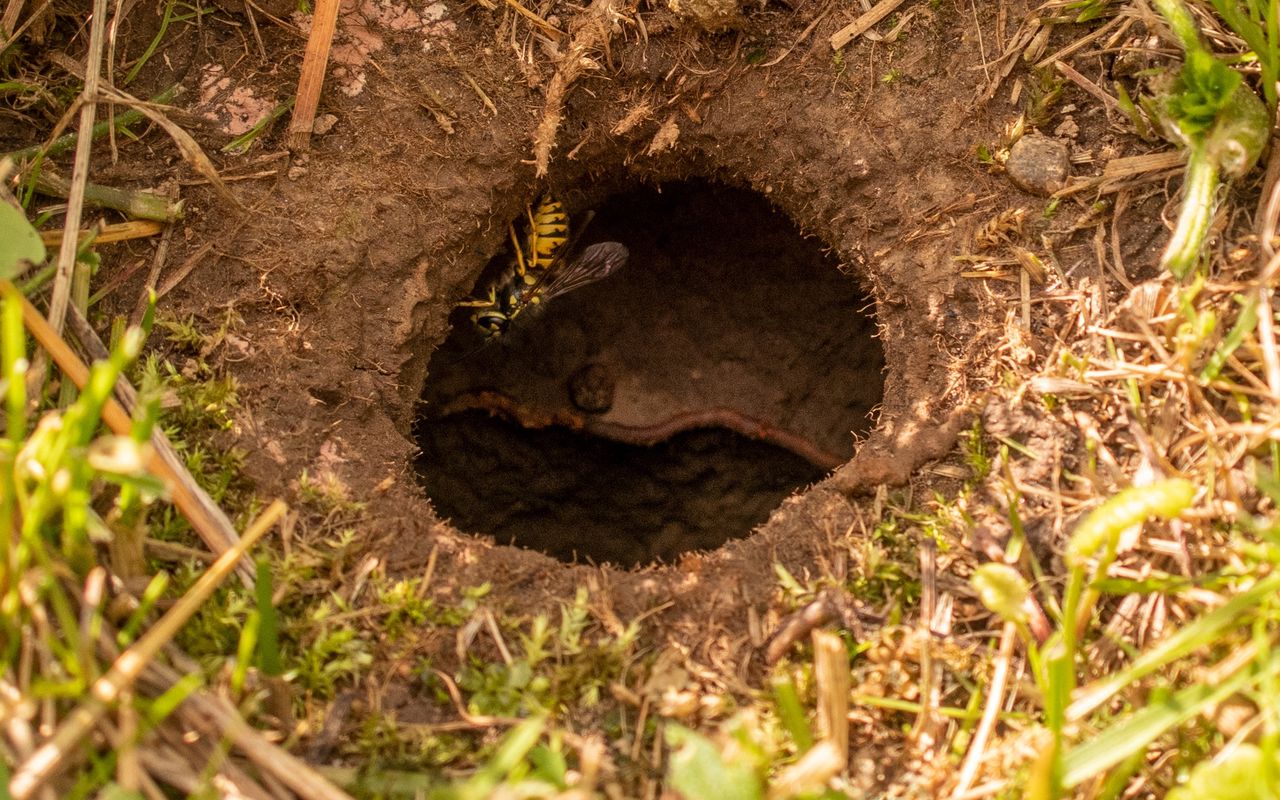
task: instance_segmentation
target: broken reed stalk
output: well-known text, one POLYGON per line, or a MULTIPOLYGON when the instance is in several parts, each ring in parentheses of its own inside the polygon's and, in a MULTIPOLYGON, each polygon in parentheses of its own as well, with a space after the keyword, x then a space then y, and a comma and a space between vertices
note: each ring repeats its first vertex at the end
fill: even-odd
MULTIPOLYGON (((105 40, 106 0, 94 0, 84 86, 81 96, 80 122, 64 225, 65 237, 59 251, 56 271, 50 299, 48 322, 54 332, 60 333, 65 320, 66 309, 70 299, 72 275, 77 263, 77 239, 83 208, 94 129, 102 58, 105 40)), ((38 376, 43 371, 36 368, 35 372, 38 376)))
MULTIPOLYGON (((99 185, 86 181, 82 191, 84 201, 102 208, 118 210, 134 218, 162 222, 173 222, 181 217, 183 210, 182 200, 174 201, 155 193, 99 185)), ((72 187, 71 183, 45 168, 40 170, 35 180, 35 186, 38 191, 54 197, 69 198, 72 187)))
POLYGON ((842 757, 847 757, 849 742, 848 708, 851 677, 848 652, 842 639, 837 635, 825 630, 813 630, 812 635, 815 680, 817 692, 817 711, 818 723, 822 739, 831 743, 842 757))
MULTIPOLYGON (((147 469, 162 479, 170 493, 172 501, 204 542, 216 554, 221 555, 237 547, 238 536, 227 518, 198 486, 177 457, 161 430, 157 429, 152 437, 153 451, 148 460, 147 469)), ((38 311, 8 280, 0 281, 0 291, 21 303, 25 325, 41 347, 48 353, 70 381, 82 388, 88 380, 89 369, 38 311)), ((102 416, 109 428, 118 435, 128 436, 133 426, 127 411, 115 399, 108 399, 103 407, 102 416)), ((248 586, 253 586, 254 566, 246 559, 239 569, 242 581, 248 586)))
POLYGON ((9 791, 16 800, 28 799, 51 777, 68 754, 76 750, 77 744, 90 733, 122 691, 131 686, 160 650, 207 600, 252 546, 280 520, 287 511, 286 503, 277 499, 249 527, 237 545, 222 555, 172 607, 128 649, 117 658, 108 672, 94 683, 89 694, 57 728, 52 737, 31 754, 16 770, 9 784, 9 791))
POLYGON ((320 98, 330 50, 335 31, 339 0, 317 0, 303 61, 294 108, 286 141, 287 147, 294 152, 308 149, 314 121, 320 98))

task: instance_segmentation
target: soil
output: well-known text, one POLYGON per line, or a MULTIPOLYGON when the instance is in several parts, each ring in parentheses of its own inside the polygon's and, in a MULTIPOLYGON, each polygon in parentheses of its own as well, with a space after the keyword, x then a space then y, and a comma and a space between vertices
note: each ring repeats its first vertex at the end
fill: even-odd
MULTIPOLYGON (((865 533, 864 506, 881 485, 932 480, 918 470, 928 460, 962 461, 951 447, 973 403, 1015 351, 994 349, 1019 308, 1018 283, 965 277, 953 257, 974 250, 973 233, 1003 210, 1044 207, 975 157, 1017 113, 1007 87, 978 103, 1011 30, 1032 4, 908 3, 911 20, 896 43, 859 39, 834 56, 827 38, 857 14, 815 2, 755 6, 728 34, 692 30, 664 6, 617 6, 607 42, 569 89, 547 177, 539 180, 530 160, 556 58, 509 9, 440 1, 417 11, 390 0, 342 11, 336 61, 320 110, 337 120, 303 158, 272 152, 219 159, 247 213, 237 213, 204 186, 186 186, 188 222, 171 242, 161 282, 188 271, 162 305, 215 326, 231 311, 237 321, 225 347, 242 401, 235 434, 261 493, 294 496, 300 474, 331 476, 369 503, 362 544, 389 573, 418 576, 438 558, 432 591, 445 600, 487 581, 492 602, 524 612, 553 608, 587 584, 595 602, 625 620, 650 612, 644 634, 654 646, 676 643, 694 660, 739 675, 742 644, 760 645, 756 620, 777 621, 775 563, 802 579, 847 563, 850 541, 865 533), (597 211, 586 240, 623 240, 633 255, 619 274, 553 302, 544 314, 520 320, 507 340, 480 349, 458 306, 506 246, 508 224, 546 191, 574 212, 597 211), (670 509, 621 523, 657 487, 699 480, 709 480, 670 509), (546 478, 535 504, 557 507, 533 540, 513 531, 536 481, 546 478), (697 498, 749 491, 739 519, 704 527, 698 517, 722 514, 697 498), (634 546, 589 552, 584 541, 617 524, 634 546), (577 553, 619 565, 569 564, 465 530, 564 556, 577 553), (659 427, 666 431, 644 455, 618 443, 659 427), (588 394, 609 400, 574 404, 573 381, 589 367, 588 394), (753 534, 708 552, 687 552, 738 534, 767 516, 753 534), (547 472, 543 464, 589 459, 583 471, 547 472), (815 462, 836 475, 782 501, 817 477, 815 462), (709 424, 763 439, 767 444, 703 429, 709 424), (581 472, 601 473, 580 496, 581 472), (671 563, 627 570, 654 556, 671 563)), ((182 26, 165 39, 169 60, 152 59, 134 93, 213 69, 226 92, 274 101, 290 95, 297 80, 302 40, 258 17, 263 51, 244 16, 219 12, 200 26, 182 26)), ((153 138, 122 145, 123 161, 93 176, 106 183, 168 146, 153 138)), ((1133 263, 1151 263, 1153 227, 1124 235, 1119 250, 1133 263)), ((157 31, 158 20, 137 12, 123 34, 137 54, 157 31)), ((1106 121, 1081 113, 1078 127, 1084 150, 1102 141, 1106 121)), ((1093 244, 1074 242, 1059 254, 1064 270, 1091 261, 1093 244)), ((228 139, 213 112, 197 136, 210 153, 228 139)), ((443 665, 455 657, 453 641, 430 640, 443 665)), ((112 254, 121 263, 151 255, 140 246, 112 254)), ((576 13, 566 4, 551 4, 562 24, 576 13)), ((113 301, 131 309, 135 295, 122 290, 113 301)))
MULTIPOLYGON (((628 9, 596 63, 570 87, 548 176, 539 181, 529 161, 554 62, 515 14, 437 2, 411 26, 386 21, 391 4, 344 8, 336 45, 342 54, 319 110, 337 119, 306 155, 285 162, 278 151, 219 159, 247 213, 238 213, 205 186, 186 186, 188 220, 170 246, 160 283, 189 270, 162 304, 170 314, 195 314, 212 327, 234 314, 227 352, 242 400, 235 432, 261 493, 293 496, 299 475, 333 477, 370 502, 364 541, 389 572, 418 575, 434 551, 440 562, 435 590, 444 597, 488 581, 496 603, 553 608, 592 572, 624 619, 672 603, 653 628, 674 641, 740 632, 749 606, 765 612, 776 561, 799 576, 834 556, 857 508, 852 496, 876 491, 877 481, 818 485, 784 504, 749 538, 648 571, 561 564, 538 552, 496 545, 443 521, 418 482, 413 422, 439 400, 483 388, 500 390, 521 408, 615 424, 611 435, 684 415, 732 410, 769 434, 762 437, 829 467, 866 460, 899 483, 926 459, 943 456, 959 428, 950 417, 992 376, 990 350, 1017 295, 1010 285, 962 279, 950 256, 969 249, 971 231, 1021 196, 973 156, 976 144, 994 141, 1011 110, 999 100, 984 108, 953 80, 984 61, 971 7, 919 4, 904 38, 891 46, 859 40, 834 60, 826 38, 845 18, 832 13, 802 37, 822 9, 769 7, 751 13, 731 33, 698 33, 662 7, 628 9), (447 367, 431 359, 453 330, 469 335, 461 302, 507 245, 507 225, 546 191, 574 212, 597 211, 586 240, 619 239, 632 249, 632 262, 616 276, 562 298, 503 342, 447 367), (607 368, 617 388, 609 412, 594 416, 566 403, 565 377, 596 363, 607 368)), ((211 154, 231 137, 217 103, 286 98, 296 84, 298 57, 264 60, 244 17, 220 12, 200 28, 180 26, 165 39, 169 60, 153 59, 132 90, 139 95, 203 74, 203 96, 187 99, 197 137, 211 154)), ((168 145, 151 136, 93 177, 109 183, 168 145)), ((265 53, 300 54, 299 38, 259 17, 265 53)), ((125 26, 126 53, 141 52, 159 21, 139 12, 125 26)), ((779 486, 801 489, 814 475, 795 469, 779 486)), ((508 537, 501 523, 479 520, 475 532, 508 537)), ((124 261, 150 256, 141 246, 112 254, 124 261)))
MULTIPOLYGON (((1002 320, 1007 302, 959 275, 948 259, 991 212, 1011 190, 972 158, 973 145, 997 132, 946 77, 978 61, 977 41, 964 13, 946 7, 918 12, 911 37, 891 49, 857 46, 834 68, 821 31, 775 68, 755 68, 744 42, 778 55, 811 21, 810 14, 768 10, 740 34, 717 36, 661 27, 674 21, 666 11, 642 11, 650 41, 630 34, 611 40, 608 69, 586 75, 570 93, 549 178, 538 182, 527 162, 548 73, 519 61, 493 41, 494 17, 478 10, 449 8, 447 45, 382 49, 360 95, 327 94, 322 110, 338 117, 331 132, 315 139, 311 153, 274 177, 234 184, 253 214, 227 217, 212 196, 191 199, 193 243, 169 255, 175 265, 208 240, 216 249, 168 298, 173 307, 203 313, 229 305, 242 320, 234 370, 241 388, 240 439, 262 491, 289 494, 299 473, 336 476, 359 498, 372 492, 368 545, 390 571, 419 575, 433 549, 441 560, 439 592, 490 581, 496 599, 532 609, 570 595, 586 566, 561 566, 539 553, 495 546, 441 521, 416 480, 412 428, 423 393, 448 393, 448 372, 427 365, 458 319, 455 310, 507 244, 507 224, 547 190, 577 214, 595 208, 590 237, 624 239, 635 261, 616 277, 557 300, 524 330, 539 357, 507 359, 543 382, 488 375, 499 388, 551 386, 562 409, 565 376, 594 356, 617 360, 617 414, 652 403, 662 388, 683 390, 682 358, 732 374, 701 402, 744 405, 742 411, 846 459, 878 393, 880 378, 840 337, 866 338, 868 311, 874 315, 885 366, 878 424, 857 452, 897 464, 905 477, 920 461, 912 442, 939 427, 985 378, 969 359, 996 335, 986 311, 1002 320), (737 247, 706 236, 713 266, 678 283, 656 279, 679 268, 694 226, 680 227, 681 202, 741 211, 745 227, 792 237, 792 244, 737 247), (655 298, 639 321, 681 319, 664 348, 627 345, 644 326, 574 333, 586 320, 630 318, 610 296, 612 282, 654 280, 655 298), (730 332, 763 319, 780 338, 715 335, 712 353, 701 353, 690 326, 722 316, 730 332), (655 375, 655 384, 627 406, 628 375, 655 375), (681 201, 678 183, 725 187, 681 201), (817 350, 805 370, 793 370, 787 356, 817 350), (831 381, 832 365, 852 351, 855 364, 831 381), (611 132, 645 106, 653 111, 628 130, 611 132), (878 80, 891 66, 906 76, 890 88, 878 80), (812 237, 798 256, 789 227, 812 237), (465 78, 470 76, 498 110, 495 117, 465 78), (543 345, 539 325, 551 325, 557 346, 543 345), (704 292, 746 292, 731 304, 704 292), (821 298, 820 281, 840 287, 835 298, 821 298), (806 269, 816 285, 802 289, 795 277, 806 269), (433 109, 452 112, 447 133, 433 109), (662 303, 675 303, 670 317, 657 318, 662 303)), ((825 555, 852 512, 846 493, 819 488, 797 498, 793 513, 776 513, 748 540, 647 573, 602 568, 621 616, 635 615, 677 599, 658 627, 678 640, 684 624, 741 626, 745 601, 772 583, 774 560, 802 575, 825 555)), ((265 95, 288 86, 289 71, 271 75, 247 68, 246 59, 233 78, 265 95)), ((517 341, 473 357, 489 364, 517 341)), ((239 39, 224 31, 221 48, 239 39)), ((624 419, 652 421, 637 410, 624 419)))
POLYGON ((785 450, 722 430, 683 431, 654 446, 626 445, 556 427, 534 430, 472 411, 432 422, 430 434, 419 437, 424 449, 419 459, 423 485, 435 508, 461 530, 490 534, 499 542, 540 550, 567 562, 581 559, 630 567, 656 560, 670 562, 683 551, 715 549, 729 539, 745 536, 794 490, 822 477, 822 471, 785 450))

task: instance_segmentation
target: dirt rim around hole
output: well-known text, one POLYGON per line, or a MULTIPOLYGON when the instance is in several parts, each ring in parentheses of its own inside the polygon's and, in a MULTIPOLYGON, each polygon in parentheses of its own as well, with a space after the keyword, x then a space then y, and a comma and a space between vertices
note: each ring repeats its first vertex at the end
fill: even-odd
MULTIPOLYGON (((184 308, 231 305, 243 319, 233 370, 247 400, 238 420, 240 440, 250 454, 246 469, 265 491, 290 491, 299 472, 332 477, 369 502, 365 547, 393 574, 419 574, 433 551, 440 560, 435 590, 444 597, 489 580, 495 601, 526 609, 553 608, 585 580, 599 585, 624 620, 674 602, 659 618, 665 639, 709 641, 744 632, 748 607, 766 614, 775 561, 798 575, 836 559, 855 512, 848 496, 908 481, 920 463, 944 456, 964 422, 968 399, 991 380, 989 358, 1007 310, 1007 301, 959 275, 949 257, 964 249, 970 232, 1018 194, 975 162, 972 143, 997 137, 983 112, 936 79, 981 60, 966 15, 924 9, 892 58, 915 75, 893 86, 836 78, 824 57, 800 58, 766 70, 743 64, 731 37, 702 39, 707 58, 724 67, 706 76, 682 69, 687 41, 679 36, 614 42, 610 79, 587 75, 570 95, 549 181, 538 183, 525 163, 539 93, 507 81, 507 59, 485 52, 488 30, 467 17, 457 17, 453 53, 500 111, 496 118, 435 52, 396 51, 379 63, 387 75, 402 74, 457 105, 455 133, 443 134, 434 116, 403 102, 406 89, 373 76, 363 97, 328 101, 339 122, 275 188, 245 185, 246 199, 258 208, 218 250, 223 267, 197 269, 172 297, 184 308), (570 565, 462 535, 434 515, 413 478, 410 429, 431 343, 444 339, 450 313, 505 241, 505 224, 545 189, 576 209, 593 207, 619 188, 691 178, 750 189, 834 251, 874 296, 887 367, 884 404, 878 424, 853 460, 806 494, 785 503, 753 538, 664 568, 633 572, 570 565), (619 123, 647 104, 655 110, 625 131, 619 123)), ((196 224, 212 240, 233 229, 205 213, 196 224)), ((861 46, 850 54, 874 74, 879 55, 861 46)), ((236 73, 234 80, 251 83, 260 76, 236 73)))

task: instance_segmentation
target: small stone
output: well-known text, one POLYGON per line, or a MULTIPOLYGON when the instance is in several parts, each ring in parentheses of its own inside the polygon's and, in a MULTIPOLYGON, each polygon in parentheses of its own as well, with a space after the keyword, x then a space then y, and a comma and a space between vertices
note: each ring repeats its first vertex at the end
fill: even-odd
POLYGON ((298 180, 304 177, 308 174, 308 170, 305 166, 297 165, 292 165, 287 172, 287 177, 291 180, 298 180))
POLYGON ((1061 141, 1040 135, 1022 136, 1012 147, 1005 166, 1011 180, 1016 186, 1029 193, 1047 196, 1064 187, 1068 176, 1069 154, 1067 145, 1061 141))
POLYGON ((313 134, 322 136, 328 133, 334 126, 338 120, 337 116, 329 112, 318 117, 314 120, 312 128, 313 134))
POLYGON ((570 398, 575 406, 585 412, 598 414, 607 412, 612 406, 616 383, 612 374, 608 368, 600 364, 590 364, 580 369, 570 378, 569 385, 570 398))
POLYGON ((1054 130, 1054 135, 1062 139, 1073 140, 1078 138, 1080 131, 1079 126, 1073 117, 1066 117, 1054 130))

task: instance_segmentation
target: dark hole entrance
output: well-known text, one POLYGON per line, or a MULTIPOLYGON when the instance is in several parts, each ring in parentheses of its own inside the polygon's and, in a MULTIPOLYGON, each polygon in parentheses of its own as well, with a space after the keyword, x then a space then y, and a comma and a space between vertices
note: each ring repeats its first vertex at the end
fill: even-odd
MULTIPOLYGON (((476 308, 457 308, 450 337, 433 355, 415 434, 422 449, 417 472, 438 512, 464 531, 493 535, 498 541, 537 549, 568 561, 579 557, 631 566, 697 549, 708 549, 749 533, 790 493, 814 481, 852 454, 855 437, 871 428, 873 408, 881 402, 883 357, 866 293, 814 239, 807 239, 757 193, 692 181, 617 194, 599 205, 576 250, 604 241, 622 242, 631 253, 627 265, 606 278, 519 313, 502 336, 487 342, 470 320, 476 308)), ((486 287, 511 259, 502 253, 477 285, 486 287)))

